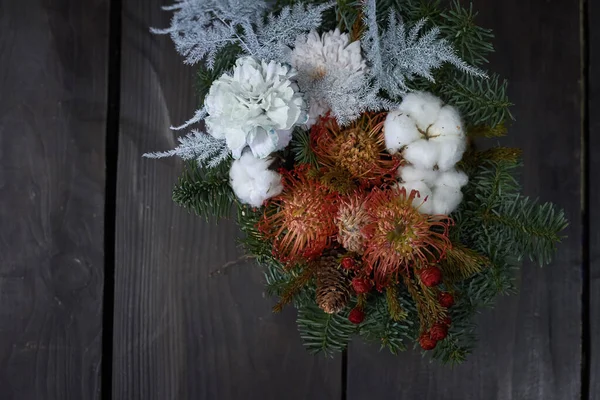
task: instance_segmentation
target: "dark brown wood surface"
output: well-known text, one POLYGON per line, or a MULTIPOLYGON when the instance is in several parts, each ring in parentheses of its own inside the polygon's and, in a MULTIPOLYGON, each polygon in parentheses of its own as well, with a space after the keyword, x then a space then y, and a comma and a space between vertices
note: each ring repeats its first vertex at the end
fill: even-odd
POLYGON ((280 315, 271 314, 272 300, 264 296, 262 273, 258 267, 244 260, 236 244, 238 230, 232 222, 208 223, 178 207, 171 201, 171 190, 181 170, 180 162, 174 159, 152 160, 140 158, 144 152, 169 149, 175 145, 175 134, 168 129, 170 125, 179 124, 193 115, 195 105, 193 68, 184 66, 168 37, 149 35, 148 26, 167 27, 171 14, 160 10, 161 1, 125 0, 123 6, 121 113, 118 177, 116 249, 113 386, 113 398, 118 400, 149 399, 336 399, 341 397, 342 357, 330 361, 312 357, 303 349, 295 324, 295 313, 290 309, 280 315))
POLYGON ((494 29, 496 53, 491 58, 491 68, 509 80, 509 94, 515 105, 513 112, 516 119, 504 144, 522 147, 525 166, 521 174, 525 193, 557 204, 565 209, 570 225, 554 263, 542 269, 527 262, 521 270, 520 294, 507 298, 499 298, 495 310, 484 310, 478 320, 480 341, 467 362, 453 369, 433 364, 416 352, 395 357, 355 341, 350 347, 348 359, 348 399, 389 398, 442 400, 447 399, 557 399, 579 399, 581 387, 581 261, 581 157, 579 2, 534 0, 479 0, 475 5, 480 12, 479 20, 483 26, 494 29))
POLYGON ((264 294, 262 269, 245 259, 236 245, 238 230, 233 222, 208 223, 173 204, 170 191, 183 167, 177 159, 150 160, 140 157, 144 152, 171 149, 177 137, 169 128, 190 118, 196 106, 194 68, 184 66, 168 37, 151 35, 148 26, 166 27, 172 14, 159 9, 169 0, 0 0, 0 299, 0 400, 107 399, 125 400, 202 399, 379 399, 484 400, 492 399, 600 400, 600 227, 600 180, 600 27, 600 5, 593 1, 523 0, 476 0, 480 24, 494 29, 496 51, 489 67, 508 79, 516 120, 503 144, 524 148, 523 178, 524 192, 563 207, 571 224, 554 263, 542 269, 526 262, 520 273, 520 294, 498 299, 496 309, 483 311, 478 320, 480 341, 466 363, 453 369, 432 364, 415 350, 394 356, 354 340, 346 356, 330 360, 309 355, 302 346, 291 307, 276 316, 270 312, 274 301, 264 294), (109 53, 121 52, 119 130, 110 131, 108 84, 120 85, 109 63, 109 53), (103 316, 103 293, 109 293, 115 307, 103 316), (118 147, 106 149, 107 126, 109 137, 118 137, 118 147), (123 21, 109 20, 109 3, 123 21), (105 220, 117 220, 114 234, 110 223, 105 237, 105 220), (109 25, 115 38, 122 40, 109 44, 109 25), (115 178, 109 166, 118 157, 115 178), (580 17, 587 17, 587 26, 581 26, 580 17), (102 332, 103 317, 110 329, 102 332))
POLYGON ((21 0, 0 2, 0 228, 0 398, 4 400, 100 399, 103 277, 103 229, 104 221, 105 153, 108 34, 108 0, 41 1, 21 0))
POLYGON ((589 372, 589 400, 600 400, 600 207, 600 181, 599 177, 600 169, 600 29, 597 24, 600 19, 600 2, 587 1, 588 8, 586 29, 584 35, 588 52, 587 77, 588 99, 587 110, 588 123, 586 135, 588 139, 587 146, 587 152, 588 164, 586 165, 588 173, 587 179, 588 193, 587 211, 584 215, 585 220, 589 225, 589 241, 584 244, 588 245, 589 269, 588 282, 589 308, 587 315, 590 330, 584 338, 584 347, 585 353, 589 359, 587 367, 589 372))

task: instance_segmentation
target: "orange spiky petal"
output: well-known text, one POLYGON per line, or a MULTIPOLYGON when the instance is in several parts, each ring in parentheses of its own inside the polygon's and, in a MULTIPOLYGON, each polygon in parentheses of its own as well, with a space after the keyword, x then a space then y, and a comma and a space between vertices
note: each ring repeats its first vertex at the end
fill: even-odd
POLYGON ((400 164, 400 159, 386 152, 385 141, 383 133, 383 126, 387 113, 366 113, 347 127, 340 127, 334 118, 328 117, 321 118, 311 129, 312 142, 311 144, 320 164, 332 171, 342 171, 364 187, 383 184, 386 180, 393 180, 395 172, 400 164))
POLYGON ((447 216, 422 214, 412 206, 413 201, 419 194, 413 190, 408 196, 404 188, 393 187, 383 190, 376 188, 370 193, 366 201, 365 206, 371 221, 363 228, 366 244, 363 258, 369 269, 373 270, 376 283, 379 289, 389 284, 399 271, 409 272, 409 268, 416 268, 437 262, 443 258, 446 251, 452 245, 448 236, 449 226, 453 223, 447 216))
POLYGON ((297 167, 292 171, 282 171, 284 189, 281 194, 269 200, 262 219, 259 223, 259 230, 273 240, 273 253, 281 261, 290 264, 298 261, 313 259, 321 255, 326 248, 330 246, 337 231, 334 219, 338 209, 338 194, 330 191, 309 175, 307 166, 302 165, 297 167))

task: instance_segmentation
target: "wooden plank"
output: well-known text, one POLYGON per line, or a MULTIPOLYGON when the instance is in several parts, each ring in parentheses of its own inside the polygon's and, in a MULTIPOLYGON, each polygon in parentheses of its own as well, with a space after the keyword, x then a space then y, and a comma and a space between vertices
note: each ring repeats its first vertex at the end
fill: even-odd
POLYGON ((393 356, 378 352, 376 348, 353 342, 348 355, 348 399, 382 398, 431 399, 575 399, 580 397, 581 343, 581 273, 580 170, 579 7, 577 2, 562 2, 507 0, 480 0, 475 5, 480 11, 480 24, 494 29, 496 52, 491 61, 491 68, 510 80, 509 93, 516 104, 513 110, 516 120, 505 144, 522 147, 525 164, 522 180, 526 194, 563 206, 571 223, 553 265, 541 269, 526 262, 521 271, 520 295, 500 299, 495 310, 485 310, 478 320, 480 342, 466 363, 453 369, 432 363, 415 352, 393 356))
POLYGON ((589 224, 589 237, 588 241, 589 247, 588 259, 589 263, 589 310, 588 314, 589 322, 589 349, 585 349, 586 354, 589 358, 588 371, 590 380, 588 392, 590 400, 600 400, 600 226, 600 211, 597 206, 600 202, 600 184, 596 173, 600 168, 600 138, 598 134, 600 130, 600 116, 597 112, 600 108, 600 28, 596 25, 600 18, 600 6, 597 2, 587 1, 587 44, 589 51, 589 61, 587 73, 588 95, 588 106, 587 110, 588 122, 588 148, 587 152, 589 177, 588 184, 588 203, 587 216, 589 224))
POLYGON ((0 1, 0 138, 0 396, 4 399, 100 399, 100 378, 102 321, 105 136, 107 107, 108 0, 45 2, 34 0, 6 1, 0 1))
POLYGON ((301 346, 292 309, 276 316, 270 312, 274 302, 263 295, 263 277, 259 268, 241 258, 235 242, 238 231, 232 222, 206 223, 172 203, 171 190, 181 170, 181 163, 174 159, 156 161, 140 158, 143 152, 174 148, 175 138, 168 126, 183 122, 193 114, 195 104, 193 68, 185 67, 168 37, 150 35, 148 26, 164 27, 169 24, 170 14, 160 10, 163 0, 125 0, 123 18, 122 79, 117 207, 113 390, 113 399, 195 399, 284 398, 288 399, 337 398, 341 396, 341 358, 328 361, 310 356, 301 346), (210 274, 228 264, 222 274, 210 274))

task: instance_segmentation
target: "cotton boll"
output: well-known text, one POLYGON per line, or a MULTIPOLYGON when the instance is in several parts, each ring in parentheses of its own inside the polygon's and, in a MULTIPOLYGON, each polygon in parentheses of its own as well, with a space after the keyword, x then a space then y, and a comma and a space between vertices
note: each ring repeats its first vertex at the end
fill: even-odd
POLYGON ((239 159, 233 161, 229 174, 230 178, 230 184, 235 194, 242 203, 248 204, 254 207, 260 207, 266 199, 280 194, 283 189, 280 175, 276 172, 269 169, 272 159, 268 158, 259 159, 254 157, 251 152, 246 150, 239 159))
POLYGON ((403 166, 398 168, 398 175, 401 180, 405 182, 420 181, 424 182, 429 186, 433 186, 437 179, 438 175, 436 171, 429 169, 419 169, 412 166, 403 166))
POLYGON ((456 209, 462 200, 463 195, 459 187, 442 186, 438 186, 433 189, 432 213, 437 214, 448 215, 456 209))
POLYGON ((409 144, 405 149, 403 153, 404 159, 419 169, 432 169, 435 165, 439 157, 439 152, 437 144, 424 139, 420 139, 409 144))
POLYGON ((463 171, 459 171, 455 169, 453 169, 445 172, 439 173, 434 186, 443 186, 455 188, 460 188, 464 186, 468 183, 468 177, 463 171))
POLYGON ((437 154, 437 165, 441 171, 445 171, 454 167, 458 161, 460 161, 466 149, 466 137, 462 136, 439 136, 439 137, 430 139, 429 141, 437 146, 438 151, 437 154))
POLYGON ((397 110, 395 111, 389 112, 384 123, 384 135, 386 148, 389 153, 394 153, 410 143, 419 139, 421 135, 415 124, 415 121, 410 118, 404 113, 397 110))
POLYGON ((439 173, 433 189, 433 203, 432 208, 434 213, 447 215, 456 210, 456 209, 462 200, 463 195, 460 189, 468 183, 468 177, 464 172, 453 169, 448 171, 439 173))
POLYGON ((427 132, 429 137, 448 136, 460 136, 464 135, 463 126, 459 112, 453 107, 449 105, 446 105, 441 108, 436 120, 429 128, 427 132))
POLYGON ((442 100, 428 92, 412 92, 405 96, 399 108, 399 110, 405 113, 416 122, 417 127, 423 131, 426 131, 438 118, 438 116, 442 107, 442 100))
POLYGON ((399 187, 405 189, 407 196, 410 195, 411 191, 415 190, 419 192, 418 196, 414 198, 412 203, 413 207, 418 209, 420 213, 427 214, 431 214, 433 209, 433 198, 431 189, 422 181, 414 181, 410 182, 399 183, 399 187))

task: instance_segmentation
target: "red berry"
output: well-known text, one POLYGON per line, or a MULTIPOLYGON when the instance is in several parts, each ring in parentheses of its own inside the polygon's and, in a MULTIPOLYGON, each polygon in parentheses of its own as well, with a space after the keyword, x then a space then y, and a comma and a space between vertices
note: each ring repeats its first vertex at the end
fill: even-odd
POLYGON ((441 292, 438 296, 438 300, 441 306, 447 308, 451 308, 454 304, 454 298, 451 293, 445 292, 441 292))
POLYGON ((348 317, 349 321, 355 324, 359 324, 362 323, 365 317, 365 314, 361 309, 357 308, 353 308, 350 313, 348 317))
POLYGON ((373 282, 369 279, 365 278, 359 278, 357 277, 352 280, 352 285, 354 289, 357 294, 362 294, 367 293, 371 290, 373 286, 373 282))
POLYGON ((349 257, 344 257, 341 262, 342 267, 347 270, 350 270, 355 268, 356 264, 355 260, 353 258, 349 257))
POLYGON ((443 324, 447 326, 450 326, 452 322, 451 318, 450 317, 446 317, 440 322, 443 324))
POLYGON ((437 267, 433 266, 422 269, 419 273, 421 280, 426 286, 431 287, 438 285, 442 282, 442 271, 437 267))
POLYGON ((429 332, 429 335, 432 340, 438 341, 442 340, 447 337, 448 331, 448 326, 442 323, 437 323, 432 326, 432 327, 429 332))
POLYGON ((422 349, 427 350, 431 350, 435 348, 437 343, 436 341, 431 338, 428 334, 422 334, 419 339, 419 343, 422 349))

